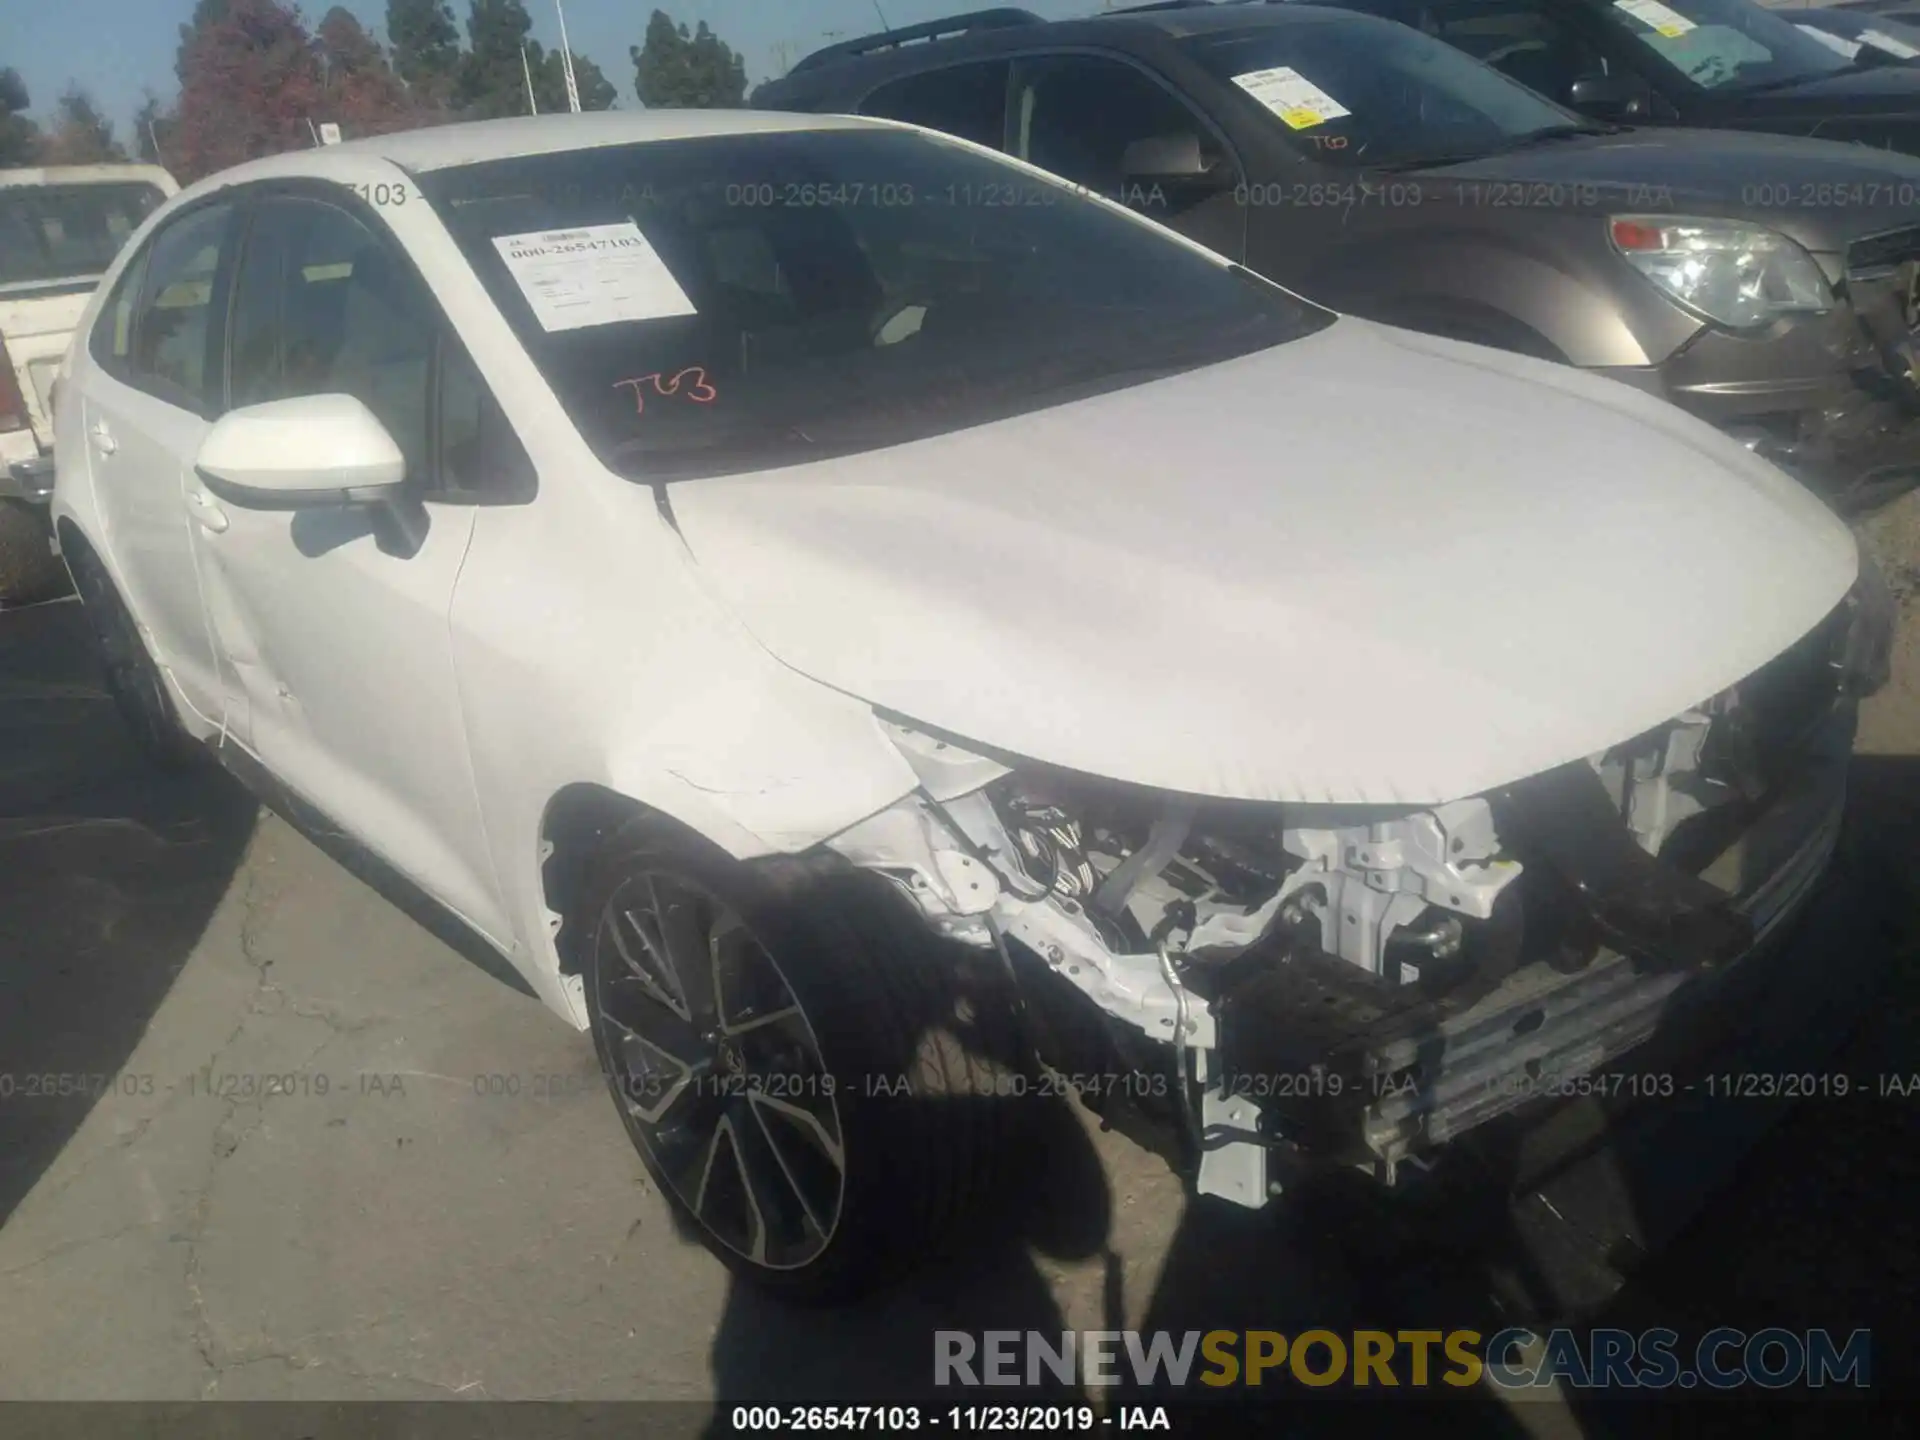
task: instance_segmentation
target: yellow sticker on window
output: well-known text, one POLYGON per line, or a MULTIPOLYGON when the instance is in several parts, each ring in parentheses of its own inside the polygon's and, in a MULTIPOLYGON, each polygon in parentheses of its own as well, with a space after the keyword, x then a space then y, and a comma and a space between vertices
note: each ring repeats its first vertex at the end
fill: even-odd
POLYGON ((1327 93, 1290 67, 1283 66, 1235 75, 1234 82, 1293 130, 1307 129, 1351 114, 1348 110, 1327 93))
POLYGON ((1658 0, 1614 0, 1615 7, 1639 20, 1664 38, 1678 38, 1697 28, 1693 21, 1658 0))

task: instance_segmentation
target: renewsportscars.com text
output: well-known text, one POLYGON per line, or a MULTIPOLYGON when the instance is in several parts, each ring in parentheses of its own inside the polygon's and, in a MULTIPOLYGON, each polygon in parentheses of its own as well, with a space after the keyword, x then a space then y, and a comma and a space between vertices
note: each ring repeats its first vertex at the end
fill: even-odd
POLYGON ((1676 1330, 1556 1329, 1540 1334, 1516 1327, 1487 1335, 1468 1329, 1443 1330, 1165 1331, 935 1331, 934 1384, 944 1387, 1034 1386, 1053 1382, 1088 1386, 1187 1387, 1254 1387, 1269 1385, 1376 1387, 1466 1387, 1487 1383, 1503 1389, 1561 1386, 1582 1389, 1866 1388, 1870 1383, 1871 1333, 1772 1328, 1750 1332, 1722 1327, 1686 1343, 1676 1330))

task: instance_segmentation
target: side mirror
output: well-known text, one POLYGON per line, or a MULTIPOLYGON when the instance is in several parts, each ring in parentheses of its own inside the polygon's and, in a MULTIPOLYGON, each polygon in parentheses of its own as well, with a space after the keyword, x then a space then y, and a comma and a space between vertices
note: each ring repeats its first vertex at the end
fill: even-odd
POLYGON ((194 459, 198 476, 217 497, 242 509, 291 510, 381 502, 395 496, 407 477, 404 456, 387 430, 359 399, 345 394, 327 394, 262 403, 233 410, 216 422, 194 459))
POLYGON ((1128 179, 1191 179, 1207 176, 1211 169, 1204 156, 1198 133, 1185 133, 1141 138, 1126 145, 1122 158, 1122 170, 1128 179))
POLYGON ((194 461, 199 479, 216 498, 241 509, 294 512, 343 507, 368 507, 382 549, 402 556, 416 554, 426 537, 427 510, 406 486, 406 460, 389 431, 359 399, 346 394, 325 394, 263 403, 232 410, 213 425, 194 461))
POLYGON ((1575 80, 1569 88, 1567 102, 1571 108, 1593 117, 1605 120, 1623 120, 1643 116, 1647 111, 1648 94, 1642 85, 1618 76, 1588 76, 1575 80))

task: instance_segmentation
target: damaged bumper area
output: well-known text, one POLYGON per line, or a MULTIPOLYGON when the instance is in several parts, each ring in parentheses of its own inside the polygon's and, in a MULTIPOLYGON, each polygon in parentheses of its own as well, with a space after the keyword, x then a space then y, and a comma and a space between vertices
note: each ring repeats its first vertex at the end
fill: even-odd
POLYGON ((1037 964, 1065 983, 1026 987, 1071 997, 1104 1045, 1047 1060, 1075 1073, 1127 1072, 1119 1091, 1160 1094, 1203 1192, 1259 1207, 1289 1166, 1308 1161, 1364 1165, 1390 1183, 1399 1166, 1625 1055, 1735 966, 1750 966, 1811 896, 1838 842, 1856 697, 1884 684, 1891 617, 1878 576, 1866 564, 1852 595, 1820 625, 1737 687, 1610 751, 1482 795, 1417 810, 1207 801, 981 757, 903 723, 889 731, 923 783, 916 794, 830 841, 844 857, 891 878, 942 935, 1037 964))
POLYGON ((1709 327, 1661 365, 1597 370, 1671 402, 1722 430, 1799 480, 1843 513, 1865 513, 1920 485, 1920 333, 1906 314, 1905 300, 1914 275, 1920 272, 1920 229, 1856 244, 1846 261, 1845 300, 1829 315, 1808 320, 1760 343, 1709 327))

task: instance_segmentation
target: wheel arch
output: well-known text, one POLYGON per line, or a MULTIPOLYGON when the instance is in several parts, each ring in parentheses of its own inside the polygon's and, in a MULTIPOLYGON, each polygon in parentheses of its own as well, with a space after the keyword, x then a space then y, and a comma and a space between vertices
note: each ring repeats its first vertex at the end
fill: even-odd
POLYGON ((72 567, 75 556, 85 555, 89 561, 104 568, 97 548, 70 514, 60 513, 55 518, 54 531, 61 553, 72 567))
POLYGON ((550 798, 542 814, 539 829, 540 884, 561 976, 580 976, 585 958, 564 922, 584 893, 593 856, 605 838, 631 819, 644 815, 664 815, 661 811, 621 792, 593 782, 568 784, 550 798))

